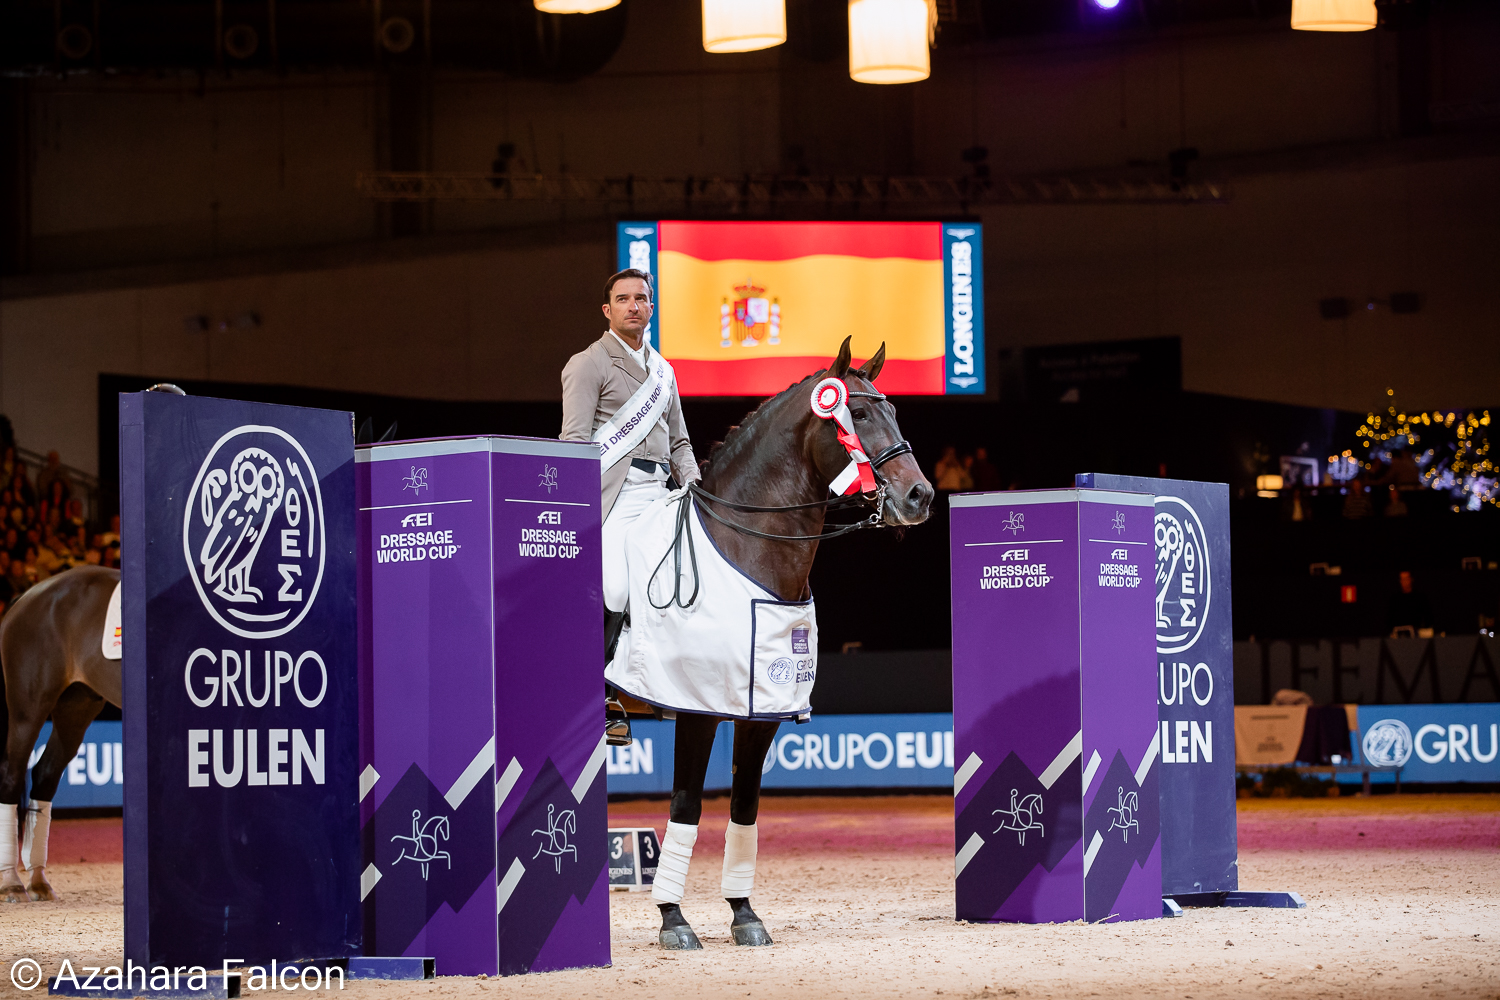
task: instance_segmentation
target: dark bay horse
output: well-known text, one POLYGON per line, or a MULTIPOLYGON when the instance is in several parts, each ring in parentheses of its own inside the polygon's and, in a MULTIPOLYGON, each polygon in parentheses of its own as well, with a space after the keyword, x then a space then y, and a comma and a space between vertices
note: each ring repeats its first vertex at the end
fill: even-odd
POLYGON ((24 593, 0 620, 0 664, 4 680, 0 688, 0 734, 3 738, 3 754, 0 758, 0 902, 57 899, 46 873, 46 844, 52 800, 65 769, 77 753, 87 728, 107 702, 122 705, 122 663, 104 658, 101 643, 108 602, 120 576, 119 570, 83 565, 46 579, 24 593), (27 761, 49 714, 54 724, 43 754, 32 773, 31 802, 21 856, 16 853, 17 809, 25 791, 27 761))
MULTIPOLYGON (((848 405, 861 446, 876 467, 881 523, 891 526, 915 525, 927 519, 934 492, 900 433, 894 406, 873 386, 884 362, 885 346, 861 368, 852 368, 849 339, 829 369, 809 376, 761 405, 711 453, 696 495, 708 532, 728 559, 760 584, 786 600, 804 599, 809 593, 808 579, 824 524, 831 483, 849 464, 849 455, 837 439, 833 422, 816 416, 809 407, 812 388, 820 377, 840 378, 849 389, 848 405), (772 511, 746 511, 746 507, 780 507, 772 511), (763 535, 787 536, 798 540, 777 540, 763 535)), ((735 720, 729 834, 726 838, 725 894, 732 912, 731 934, 738 945, 766 945, 772 941, 749 904, 748 887, 753 884, 755 837, 763 762, 778 730, 779 721, 735 720), (744 895, 731 895, 731 866, 739 865, 738 884, 747 887, 744 895)), ((657 878, 684 879, 702 809, 702 794, 713 739, 721 717, 678 712, 676 719, 674 777, 668 836, 664 842, 657 878)), ((663 920, 659 941, 664 948, 676 950, 702 947, 676 902, 659 902, 663 920)))

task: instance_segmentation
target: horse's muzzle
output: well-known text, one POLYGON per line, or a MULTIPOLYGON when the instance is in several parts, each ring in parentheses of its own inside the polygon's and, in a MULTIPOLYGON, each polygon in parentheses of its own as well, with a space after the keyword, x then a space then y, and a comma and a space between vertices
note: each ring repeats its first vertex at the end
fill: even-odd
POLYGON ((904 492, 897 492, 902 488, 894 483, 885 503, 885 520, 890 525, 915 525, 923 522, 928 518, 935 491, 925 479, 920 480, 907 486, 904 492))

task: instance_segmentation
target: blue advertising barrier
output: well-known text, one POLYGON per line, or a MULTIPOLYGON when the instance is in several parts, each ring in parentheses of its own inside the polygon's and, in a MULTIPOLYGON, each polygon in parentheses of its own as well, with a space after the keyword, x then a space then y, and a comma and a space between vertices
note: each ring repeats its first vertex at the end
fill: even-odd
POLYGON ((1079 474, 1077 486, 1155 494, 1156 610, 1163 894, 1219 892, 1238 889, 1229 492, 1226 484, 1100 474, 1079 474))
MULTIPOLYGON (((1500 782, 1500 703, 1360 706, 1358 710, 1360 745, 1356 750, 1363 762, 1385 766, 1399 766, 1401 783, 1500 782)), ((1371 774, 1371 783, 1394 783, 1394 773, 1371 774)), ((1360 782, 1361 774, 1338 775, 1341 782, 1360 782)))
MULTIPOLYGON (((89 726, 77 753, 66 769, 53 800, 53 809, 100 808, 118 808, 122 806, 124 776, 122 723, 118 721, 96 721, 89 726)), ((50 721, 44 724, 27 764, 28 771, 39 762, 51 733, 52 725, 50 721)))
POLYGON ((120 395, 124 721, 124 956, 141 965, 258 964, 317 956, 344 956, 360 952, 354 453, 351 413, 148 392, 120 395))
MULTIPOLYGON (((816 715, 805 725, 782 724, 764 765, 762 785, 770 789, 953 788, 952 715, 948 713, 816 715)), ((672 789, 675 722, 638 719, 632 723, 636 743, 629 747, 610 747, 605 763, 610 794, 670 793, 672 789)), ((727 790, 731 785, 732 727, 724 723, 717 731, 704 785, 707 790, 727 790)))

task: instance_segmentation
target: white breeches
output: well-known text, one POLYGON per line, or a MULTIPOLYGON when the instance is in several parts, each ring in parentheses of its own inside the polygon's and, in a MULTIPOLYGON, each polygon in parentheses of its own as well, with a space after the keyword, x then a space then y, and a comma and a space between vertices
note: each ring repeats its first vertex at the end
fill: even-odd
POLYGON ((667 492, 664 483, 654 480, 631 482, 632 476, 627 479, 602 527, 603 599, 605 608, 614 611, 627 611, 629 596, 629 579, 625 543, 626 533, 647 507, 667 492))

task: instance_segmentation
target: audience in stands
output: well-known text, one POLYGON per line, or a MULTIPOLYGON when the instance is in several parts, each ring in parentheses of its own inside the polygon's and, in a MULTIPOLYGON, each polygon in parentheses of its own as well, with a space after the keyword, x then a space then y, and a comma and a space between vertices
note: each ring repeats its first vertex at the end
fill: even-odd
POLYGON ((33 481, 9 434, 9 422, 0 415, 0 617, 25 590, 52 575, 81 564, 119 566, 119 517, 112 518, 109 530, 91 534, 86 518, 83 498, 75 495, 75 486, 57 451, 50 452, 33 481))
POLYGON ((1424 638, 1433 636, 1433 612, 1431 602, 1427 596, 1416 589, 1411 572, 1404 570, 1399 573, 1399 589, 1390 602, 1388 613, 1388 623, 1392 636, 1403 635, 1410 636, 1414 634, 1424 638))
POLYGON ((1368 497, 1365 479, 1362 474, 1357 476, 1347 484, 1342 507, 1342 516, 1347 519, 1356 520, 1368 517, 1373 513, 1373 507, 1368 497))
POLYGON ((1003 483, 998 470, 988 459, 987 448, 979 447, 975 450, 970 470, 974 489, 981 492, 1003 490, 1003 483))

